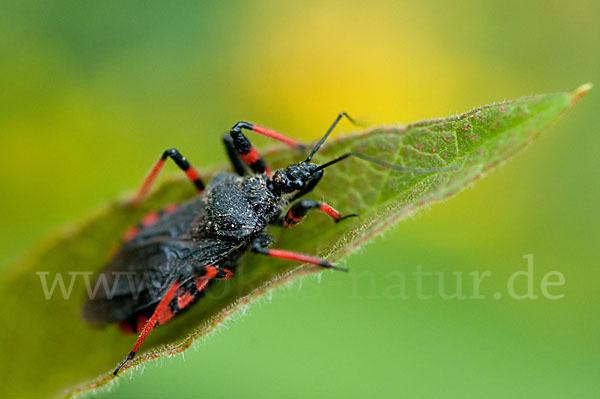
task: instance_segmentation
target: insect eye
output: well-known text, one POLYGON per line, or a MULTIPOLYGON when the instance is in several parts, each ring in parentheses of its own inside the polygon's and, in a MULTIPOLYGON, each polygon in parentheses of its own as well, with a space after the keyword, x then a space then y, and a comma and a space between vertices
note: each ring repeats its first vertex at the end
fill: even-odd
POLYGON ((318 168, 318 165, 313 163, 311 163, 306 165, 306 171, 311 174, 318 168))
POLYGON ((286 171, 286 176, 287 174, 288 179, 293 180, 297 179, 298 177, 299 172, 298 168, 294 165, 293 166, 289 166, 286 171))
POLYGON ((298 190, 304 187, 304 183, 302 180, 298 179, 297 180, 289 181, 289 187, 295 190, 298 190))

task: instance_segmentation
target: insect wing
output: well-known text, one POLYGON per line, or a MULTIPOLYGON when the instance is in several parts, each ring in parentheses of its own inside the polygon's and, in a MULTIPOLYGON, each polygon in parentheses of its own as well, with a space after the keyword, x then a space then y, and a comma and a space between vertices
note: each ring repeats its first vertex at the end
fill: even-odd
POLYGON ((92 325, 101 326, 114 322, 128 319, 139 311, 159 302, 164 291, 176 281, 184 282, 194 278, 194 271, 197 266, 219 264, 238 248, 225 241, 217 240, 154 240, 154 242, 146 242, 142 245, 127 247, 120 251, 107 267, 97 278, 92 287, 93 296, 87 299, 83 311, 83 318, 92 325))

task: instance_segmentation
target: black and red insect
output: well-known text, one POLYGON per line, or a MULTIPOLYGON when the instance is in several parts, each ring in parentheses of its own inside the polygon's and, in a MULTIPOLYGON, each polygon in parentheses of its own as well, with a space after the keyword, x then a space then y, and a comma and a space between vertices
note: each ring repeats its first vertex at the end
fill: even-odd
POLYGON ((83 316, 86 321, 98 327, 117 322, 124 332, 138 333, 139 337, 132 350, 114 372, 115 376, 127 361, 133 358, 148 334, 155 326, 164 324, 196 303, 211 280, 231 278, 242 256, 249 251, 263 255, 311 264, 326 268, 347 271, 324 260, 312 256, 280 249, 268 249, 274 239, 265 232, 269 225, 292 227, 301 221, 310 210, 317 210, 329 215, 336 223, 357 214, 342 216, 332 207, 325 203, 301 198, 313 190, 322 178, 325 168, 351 156, 355 156, 384 166, 403 171, 408 169, 381 161, 362 154, 348 153, 322 165, 311 163, 312 159, 342 117, 352 120, 346 113, 340 113, 325 134, 303 161, 272 172, 241 130, 249 130, 282 142, 298 150, 304 150, 304 146, 297 141, 272 130, 246 122, 238 122, 223 138, 226 149, 236 174, 222 173, 216 176, 206 188, 198 173, 176 149, 166 150, 151 170, 131 203, 135 206, 143 200, 167 158, 171 158, 184 172, 200 193, 195 199, 148 214, 139 224, 125 232, 123 243, 107 266, 96 279, 106 279, 107 293, 99 289, 95 296, 87 300, 83 309, 83 316))

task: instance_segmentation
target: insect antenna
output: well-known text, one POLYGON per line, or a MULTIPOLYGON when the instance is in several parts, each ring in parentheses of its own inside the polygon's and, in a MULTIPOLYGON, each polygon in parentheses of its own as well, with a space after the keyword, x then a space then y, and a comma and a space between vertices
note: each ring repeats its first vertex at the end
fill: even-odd
POLYGON ((335 127, 344 116, 352 123, 355 125, 359 125, 360 124, 356 121, 345 112, 341 112, 336 118, 325 134, 321 139, 315 146, 311 152, 306 159, 305 162, 309 163, 316 152, 317 152, 326 140, 335 127))
POLYGON ((423 174, 444 172, 458 169, 457 166, 437 168, 410 168, 390 163, 364 154, 355 152, 349 152, 339 157, 320 166, 314 170, 313 174, 341 161, 353 156, 384 167, 402 172, 411 172, 417 174, 423 174))

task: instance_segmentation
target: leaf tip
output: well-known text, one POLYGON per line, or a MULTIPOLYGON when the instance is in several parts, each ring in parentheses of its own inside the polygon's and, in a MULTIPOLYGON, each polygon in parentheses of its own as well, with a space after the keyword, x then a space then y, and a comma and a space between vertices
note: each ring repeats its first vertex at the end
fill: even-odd
POLYGON ((590 82, 586 82, 588 83, 583 84, 576 89, 572 92, 572 98, 571 102, 570 107, 572 107, 589 91, 593 88, 593 84, 590 82))

